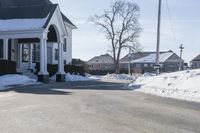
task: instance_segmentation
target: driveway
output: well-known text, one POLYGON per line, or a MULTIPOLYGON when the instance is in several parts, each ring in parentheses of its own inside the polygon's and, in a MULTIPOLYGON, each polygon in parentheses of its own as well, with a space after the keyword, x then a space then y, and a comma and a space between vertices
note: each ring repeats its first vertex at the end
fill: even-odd
POLYGON ((0 132, 3 133, 169 133, 200 133, 200 103, 190 102, 167 98, 164 98, 127 90, 123 87, 125 83, 115 82, 116 83, 110 82, 84 81, 86 82, 79 82, 57 83, 35 85, 33 86, 22 87, 0 92, 0 132))

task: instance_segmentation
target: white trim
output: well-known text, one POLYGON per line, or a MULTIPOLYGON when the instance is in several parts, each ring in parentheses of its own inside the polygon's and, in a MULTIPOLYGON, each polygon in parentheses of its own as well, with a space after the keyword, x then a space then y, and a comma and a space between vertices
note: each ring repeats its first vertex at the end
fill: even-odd
POLYGON ((7 38, 12 39, 27 38, 40 38, 42 36, 43 32, 44 29, 39 29, 41 30, 24 30, 14 31, 10 31, 0 32, 0 38, 7 38))

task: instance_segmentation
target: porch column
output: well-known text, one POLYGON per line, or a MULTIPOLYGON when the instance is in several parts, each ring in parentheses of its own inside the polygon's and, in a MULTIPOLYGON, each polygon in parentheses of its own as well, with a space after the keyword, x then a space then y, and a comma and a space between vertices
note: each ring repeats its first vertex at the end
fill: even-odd
POLYGON ((3 58, 4 60, 8 60, 8 39, 6 38, 7 39, 3 39, 3 58))
POLYGON ((45 38, 41 38, 40 41, 40 72, 38 74, 38 80, 39 82, 43 82, 48 83, 49 81, 49 73, 47 71, 47 51, 46 53, 47 49, 47 39, 45 38))
POLYGON ((63 45, 60 41, 58 44, 59 55, 58 66, 58 71, 56 77, 56 81, 59 82, 65 82, 65 74, 64 69, 63 54, 63 45))
POLYGON ((28 69, 32 70, 32 46, 34 45, 30 44, 29 45, 29 68, 28 69))

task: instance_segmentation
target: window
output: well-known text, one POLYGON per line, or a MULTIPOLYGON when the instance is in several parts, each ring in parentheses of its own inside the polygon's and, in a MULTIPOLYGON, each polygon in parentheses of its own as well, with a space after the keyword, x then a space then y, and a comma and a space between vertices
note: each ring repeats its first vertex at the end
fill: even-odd
POLYGON ((67 63, 66 59, 65 61, 64 59, 64 65, 68 64, 67 63))
POLYGON ((33 62, 40 62, 40 44, 34 44, 33 47, 33 62))
POLYGON ((0 40, 0 58, 3 58, 3 40, 0 40))
POLYGON ((148 67, 148 64, 144 64, 144 67, 148 67))
POLYGON ((59 52, 58 49, 55 49, 54 59, 57 60, 58 60, 59 56, 59 52))
POLYGON ((22 61, 24 62, 28 62, 29 60, 29 45, 27 44, 23 44, 22 47, 22 61))
POLYGON ((136 67, 139 68, 141 67, 141 64, 136 64, 136 67))
POLYGON ((67 52, 67 39, 66 38, 64 39, 63 50, 65 52, 67 52))

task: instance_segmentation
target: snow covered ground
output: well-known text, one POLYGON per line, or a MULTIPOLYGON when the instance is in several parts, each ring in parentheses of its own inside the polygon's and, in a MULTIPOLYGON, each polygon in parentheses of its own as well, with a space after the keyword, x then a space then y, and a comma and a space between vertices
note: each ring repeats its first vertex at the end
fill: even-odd
POLYGON ((35 84, 37 81, 33 79, 28 78, 27 76, 15 74, 16 75, 10 75, 0 76, 0 90, 8 89, 9 88, 13 86, 24 85, 35 84))
POLYGON ((66 74, 66 81, 86 81, 91 80, 89 76, 88 78, 86 75, 86 77, 79 75, 75 75, 67 73, 66 74))
POLYGON ((134 80, 137 78, 135 76, 131 76, 126 74, 108 74, 104 76, 101 76, 101 78, 105 80, 105 79, 112 80, 134 80))
MULTIPOLYGON (((119 74, 121 75, 113 74, 108 74, 104 76, 94 75, 86 74, 86 76, 84 77, 80 75, 78 75, 66 73, 66 81, 82 81, 97 80, 105 80, 103 81, 108 80, 134 80, 136 79, 135 76, 131 76, 126 74, 119 74)), ((56 80, 56 76, 54 76, 50 79, 54 81, 56 80)))
POLYGON ((175 98, 187 100, 200 102, 200 83, 197 82, 200 82, 200 69, 196 69, 198 70, 187 70, 179 72, 162 74, 158 76, 147 74, 137 78, 136 81, 130 84, 129 87, 133 88, 136 92, 137 91, 154 94, 160 96, 175 98))

